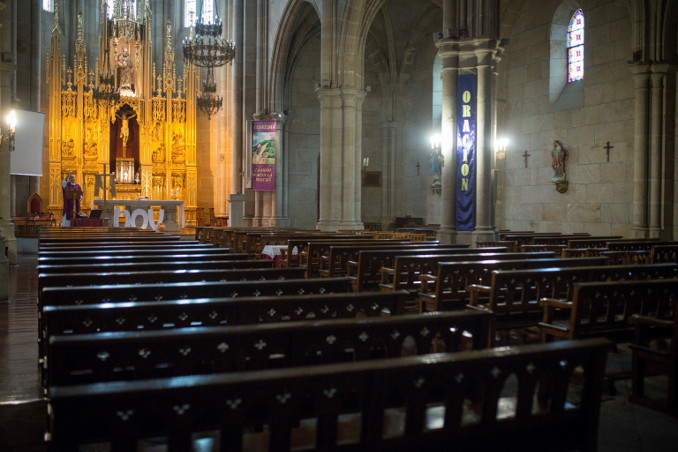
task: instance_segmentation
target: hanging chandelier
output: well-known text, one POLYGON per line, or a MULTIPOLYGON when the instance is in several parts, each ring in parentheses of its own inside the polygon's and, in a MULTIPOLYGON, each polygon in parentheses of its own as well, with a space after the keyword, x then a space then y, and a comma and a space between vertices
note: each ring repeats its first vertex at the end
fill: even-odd
POLYGON ((235 56, 236 49, 234 41, 224 39, 221 35, 223 28, 221 20, 216 16, 213 23, 202 24, 202 19, 198 19, 195 25, 195 34, 184 39, 183 44, 183 51, 185 59, 190 62, 199 67, 206 68, 212 68, 219 67, 232 61, 235 56))
POLYGON ((115 87, 113 73, 107 74, 99 74, 99 82, 93 91, 93 97, 98 102, 106 105, 116 103, 120 100, 120 93, 115 87))
POLYGON ((197 97, 198 108, 206 114, 209 119, 221 109, 224 100, 216 92, 216 83, 214 75, 214 69, 232 61, 235 57, 236 49, 235 42, 222 38, 223 26, 221 20, 218 15, 216 2, 213 2, 214 19, 208 23, 203 23, 203 11, 201 2, 198 18, 195 24, 195 30, 191 29, 189 36, 183 40, 183 51, 185 60, 205 70, 207 76, 203 79, 201 92, 197 97))
POLYGON ((208 120, 222 108, 223 98, 216 93, 216 82, 214 79, 213 72, 214 68, 207 68, 207 77, 203 80, 202 91, 197 97, 197 104, 200 110, 204 112, 207 116, 208 120))

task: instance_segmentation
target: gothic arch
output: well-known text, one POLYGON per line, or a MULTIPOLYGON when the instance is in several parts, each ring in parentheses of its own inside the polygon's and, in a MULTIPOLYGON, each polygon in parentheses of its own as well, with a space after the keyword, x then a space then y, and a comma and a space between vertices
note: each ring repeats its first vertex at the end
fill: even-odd
POLYGON ((314 3, 307 0, 292 0, 286 7, 274 42, 269 83, 271 96, 271 105, 269 106, 271 111, 281 111, 284 99, 285 82, 293 65, 293 59, 302 45, 296 38, 305 33, 301 32, 307 19, 313 11, 318 19, 319 15, 314 3))
POLYGON ((343 23, 347 24, 341 35, 341 42, 339 46, 339 59, 338 63, 339 71, 338 86, 362 89, 363 84, 365 45, 372 22, 385 3, 385 0, 355 0, 347 3, 346 12, 343 23))

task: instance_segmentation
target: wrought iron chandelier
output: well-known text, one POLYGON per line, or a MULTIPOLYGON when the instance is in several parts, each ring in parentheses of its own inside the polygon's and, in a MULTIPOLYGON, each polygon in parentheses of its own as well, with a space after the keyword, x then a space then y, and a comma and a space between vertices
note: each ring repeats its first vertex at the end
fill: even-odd
POLYGON ((202 84, 202 91, 197 98, 198 107, 207 115, 208 119, 219 111, 223 103, 223 98, 216 93, 216 82, 214 76, 214 69, 232 61, 235 57, 236 49, 235 43, 222 37, 223 26, 218 14, 216 2, 213 1, 214 18, 212 23, 203 23, 203 11, 201 3, 195 26, 195 33, 191 30, 189 37, 183 40, 183 51, 185 60, 205 70, 206 74, 202 84))
POLYGON ((116 103, 120 100, 120 92, 115 88, 114 77, 113 73, 107 74, 99 74, 99 82, 93 91, 93 97, 98 102, 106 105, 116 103))
POLYGON ((197 97, 197 104, 201 111, 203 111, 207 116, 208 120, 210 120, 212 115, 216 114, 221 109, 223 101, 222 97, 216 94, 216 81, 214 80, 213 73, 214 68, 207 68, 207 76, 203 81, 202 92, 197 97))

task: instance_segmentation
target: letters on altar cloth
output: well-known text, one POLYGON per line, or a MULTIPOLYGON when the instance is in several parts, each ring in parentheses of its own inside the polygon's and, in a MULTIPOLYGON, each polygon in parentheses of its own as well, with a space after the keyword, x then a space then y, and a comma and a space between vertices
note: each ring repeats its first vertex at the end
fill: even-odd
POLYGON ((143 222, 140 228, 142 229, 146 229, 150 226, 152 230, 157 231, 158 225, 164 221, 164 209, 160 209, 159 212, 158 223, 154 222, 153 218, 154 210, 150 209, 146 210, 142 209, 136 209, 131 212, 131 215, 128 209, 120 209, 116 207, 113 213, 113 227, 120 227, 120 216, 125 215, 125 222, 124 227, 128 227, 137 228, 136 222, 138 217, 141 217, 143 222))

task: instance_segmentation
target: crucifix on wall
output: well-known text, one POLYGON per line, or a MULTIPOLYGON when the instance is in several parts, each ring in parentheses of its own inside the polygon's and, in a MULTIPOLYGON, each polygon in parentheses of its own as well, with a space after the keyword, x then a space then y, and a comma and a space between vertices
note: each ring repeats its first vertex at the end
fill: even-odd
POLYGON ((528 159, 531 155, 531 153, 530 155, 526 149, 522 155, 524 159, 524 165, 526 169, 528 166, 528 159))
POLYGON ((614 148, 614 146, 611 146, 609 141, 607 141, 606 146, 602 147, 606 150, 606 161, 608 161, 609 163, 610 149, 614 148))

